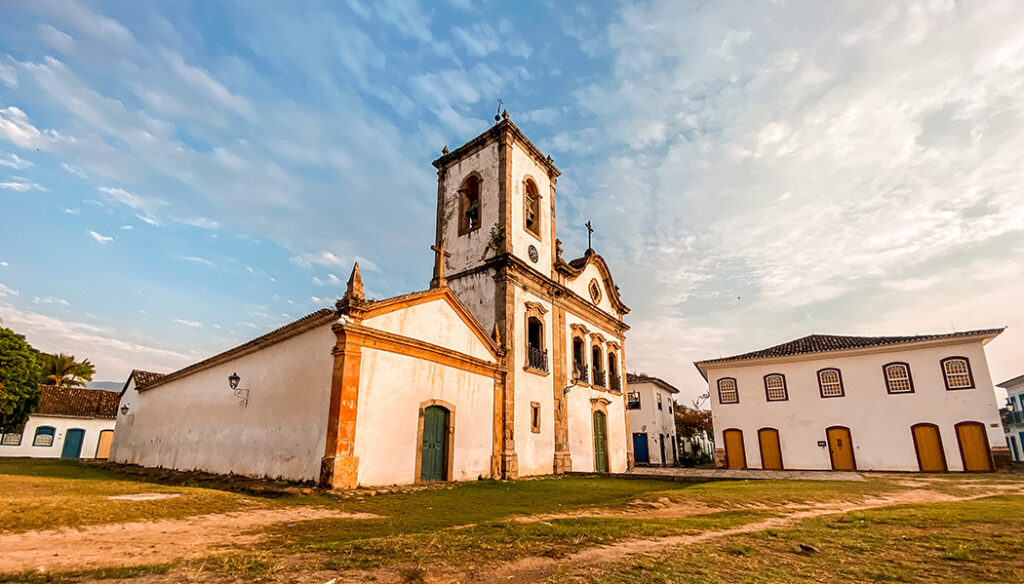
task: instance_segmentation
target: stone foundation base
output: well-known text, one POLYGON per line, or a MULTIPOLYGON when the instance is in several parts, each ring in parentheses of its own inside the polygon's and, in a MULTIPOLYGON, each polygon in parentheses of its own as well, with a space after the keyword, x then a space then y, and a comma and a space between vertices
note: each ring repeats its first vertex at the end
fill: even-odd
POLYGON ((355 489, 358 485, 358 468, 359 458, 352 456, 346 456, 342 457, 324 457, 322 461, 320 479, 320 486, 325 488, 336 489, 355 489))
POLYGON ((997 470, 1013 470, 1013 461, 1011 453, 1008 447, 1004 446, 991 447, 994 467, 997 470))
POLYGON ((727 465, 726 453, 724 448, 717 448, 714 452, 714 460, 716 468, 725 468, 727 465))

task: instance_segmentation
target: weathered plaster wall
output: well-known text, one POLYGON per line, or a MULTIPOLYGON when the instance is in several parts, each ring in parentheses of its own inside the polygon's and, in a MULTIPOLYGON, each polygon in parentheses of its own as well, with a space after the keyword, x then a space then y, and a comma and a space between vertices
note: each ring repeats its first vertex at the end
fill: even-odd
POLYGON ((355 454, 359 457, 359 484, 367 485, 409 484, 416 481, 416 457, 421 445, 417 439, 420 405, 427 400, 442 400, 454 405, 454 457, 452 466, 453 480, 473 480, 490 475, 490 457, 492 452, 494 375, 482 375, 399 354, 363 348, 361 360, 355 454))
POLYGON ((515 329, 519 335, 514 344, 515 404, 515 434, 516 448, 519 458, 519 475, 524 476, 549 474, 553 473, 554 448, 554 378, 551 372, 553 368, 553 324, 551 304, 542 298, 515 288, 515 329), (544 374, 533 370, 527 371, 527 325, 525 301, 540 303, 547 312, 543 315, 544 327, 544 347, 548 352, 548 372, 544 374), (538 434, 531 431, 530 402, 540 403, 541 430, 538 434))
POLYGON ((546 170, 536 163, 521 144, 514 143, 512 148, 511 165, 512 181, 511 238, 513 254, 522 259, 529 265, 546 275, 551 273, 551 209, 550 200, 551 196, 550 181, 546 170), (540 213, 540 236, 536 236, 525 228, 525 186, 527 177, 532 178, 537 186, 541 201, 539 207, 540 213), (529 258, 528 248, 532 244, 538 251, 539 260, 535 263, 529 258))
POLYGON ((444 200, 443 241, 451 257, 446 259, 446 273, 453 274, 479 264, 483 257, 493 257, 494 252, 487 247, 491 229, 498 221, 498 149, 496 141, 452 165, 446 171, 443 194, 444 200), (459 199, 458 190, 465 179, 473 172, 478 173, 481 178, 480 212, 481 224, 479 228, 464 235, 459 236, 459 199))
POLYGON ((495 322, 495 292, 494 269, 489 269, 454 280, 449 281, 449 286, 452 290, 480 323, 489 334, 493 331, 495 322))
POLYGON ((362 321, 364 326, 418 339, 427 342, 453 349, 468 355, 493 362, 493 356, 489 349, 443 298, 394 311, 362 321))
POLYGON ((22 434, 21 444, 17 446, 9 445, 0 445, 0 457, 60 458, 67 430, 72 429, 81 429, 85 430, 81 452, 81 458, 94 458, 97 452, 99 435, 102 430, 114 430, 116 421, 111 419, 79 418, 55 416, 30 415, 22 434), (42 426, 55 427, 55 435, 52 445, 48 447, 33 446, 36 429, 42 426))
POLYGON ((894 348, 853 356, 834 355, 784 363, 739 365, 731 364, 709 368, 708 372, 716 445, 724 445, 722 430, 733 428, 742 429, 748 467, 761 468, 757 429, 769 427, 779 430, 784 466, 791 469, 831 469, 828 448, 818 447, 817 442, 826 440, 825 428, 836 425, 850 427, 857 467, 862 470, 918 471, 918 466, 911 430, 914 424, 926 422, 938 425, 949 471, 963 470, 954 425, 965 420, 985 423, 991 447, 1004 444, 994 391, 983 348, 980 341, 914 349, 894 348), (946 391, 939 361, 948 356, 964 356, 969 358, 975 382, 975 389, 946 391), (915 393, 889 395, 886 391, 882 365, 895 361, 909 362, 915 393), (845 397, 820 398, 816 371, 827 367, 840 368, 845 391, 845 397), (790 400, 767 402, 762 376, 770 373, 785 373, 790 400), (716 380, 723 377, 736 377, 740 399, 738 404, 719 404, 716 380))
POLYGON ((111 460, 148 466, 302 480, 316 480, 319 476, 321 459, 324 453, 333 363, 332 349, 337 340, 328 323, 280 342, 221 364, 140 392, 135 397, 133 418, 120 415, 111 460), (242 377, 241 386, 250 389, 248 406, 243 407, 229 388, 227 379, 234 371, 242 377), (128 432, 120 432, 125 423, 131 427, 128 432))
POLYGON ((629 410, 629 434, 632 440, 632 435, 638 433, 646 433, 650 458, 652 464, 674 463, 672 445, 675 441, 676 433, 673 411, 675 406, 670 392, 652 382, 641 382, 628 384, 629 391, 639 393, 641 401, 641 408, 629 410), (665 459, 661 459, 659 440, 660 435, 665 435, 665 459), (662 397, 662 410, 657 409, 657 395, 662 397))

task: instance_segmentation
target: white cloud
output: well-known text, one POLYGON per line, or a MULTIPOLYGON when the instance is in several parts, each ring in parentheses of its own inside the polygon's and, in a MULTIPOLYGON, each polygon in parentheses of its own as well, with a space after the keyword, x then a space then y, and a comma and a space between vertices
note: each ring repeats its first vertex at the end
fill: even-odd
POLYGON ((194 217, 196 218, 182 219, 175 219, 180 223, 204 229, 215 230, 220 226, 218 222, 204 217, 194 217))
POLYGON ((11 177, 11 180, 0 182, 0 188, 20 192, 27 192, 33 190, 47 192, 50 190, 31 180, 20 177, 11 177))
POLYGON ((316 277, 311 278, 311 280, 315 285, 320 286, 339 286, 344 284, 344 281, 334 274, 332 273, 323 279, 316 277))
POLYGON ((5 108, 0 108, 0 138, 4 138, 21 148, 30 149, 35 148, 48 149, 56 142, 62 139, 60 135, 52 130, 42 131, 35 127, 29 120, 27 114, 16 106, 10 106, 5 108))
POLYGON ((33 163, 27 160, 21 158, 15 154, 12 153, 5 155, 0 154, 0 166, 5 166, 17 170, 24 169, 33 166, 33 163))
POLYGON ((70 304, 67 300, 59 298, 53 297, 35 297, 32 302, 37 305, 43 304, 44 305, 55 305, 70 306, 70 304))
POLYGON ((194 328, 202 328, 202 323, 195 321, 188 320, 177 318, 172 318, 171 321, 172 322, 180 324, 194 328))
POLYGON ((9 265, 9 263, 5 261, 0 261, 0 267, 8 267, 9 265))
MULTIPOLYGON (((18 296, 19 292, 16 290, 5 285, 0 282, 0 297, 18 296)), ((8 266, 4 262, 4 267, 8 266)))
POLYGON ((10 305, 0 304, 0 313, 6 326, 26 335, 27 339, 36 349, 46 352, 61 352, 73 354, 80 358, 87 358, 97 366, 97 379, 125 379, 133 368, 164 372, 174 370, 196 359, 197 355, 166 350, 123 339, 118 332, 112 329, 21 310, 10 305))
POLYGON ((94 231, 86 231, 90 236, 100 244, 105 244, 113 241, 114 239, 113 237, 107 236, 102 235, 94 231))
POLYGON ((329 267, 339 267, 351 269, 355 262, 359 262, 361 270, 372 271, 377 271, 378 269, 374 263, 362 257, 342 257, 330 251, 325 250, 318 253, 304 253, 290 258, 291 262, 300 267, 308 269, 314 265, 329 267))
POLYGON ((152 211, 152 207, 165 205, 163 201, 145 198, 119 187, 114 187, 98 186, 98 190, 105 195, 106 200, 121 204, 135 211, 138 218, 143 221, 151 225, 157 226, 161 225, 160 221, 155 217, 152 211))
POLYGON ((123 225, 119 228, 122 230, 132 230, 135 228, 131 225, 123 225))
POLYGON ((213 268, 219 268, 218 264, 208 259, 196 256, 190 256, 184 255, 172 254, 167 257, 174 259, 198 264, 213 268))
POLYGON ((325 297, 311 296, 310 299, 311 302, 316 305, 325 306, 334 305, 335 300, 325 297))
POLYGON ((89 178, 85 172, 66 163, 62 163, 60 167, 67 172, 76 176, 80 178, 87 179, 89 178))

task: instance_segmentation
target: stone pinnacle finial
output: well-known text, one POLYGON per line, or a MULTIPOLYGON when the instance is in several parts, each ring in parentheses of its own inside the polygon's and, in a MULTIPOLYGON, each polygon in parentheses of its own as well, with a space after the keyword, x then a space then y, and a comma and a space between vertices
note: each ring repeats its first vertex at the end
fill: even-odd
POLYGON ((507 109, 502 111, 502 118, 503 120, 507 120, 509 117, 509 115, 507 109))
POLYGON ((442 150, 442 154, 445 155, 449 154, 449 149, 447 145, 445 145, 442 150))
POLYGON ((364 289, 358 262, 355 262, 352 272, 348 280, 345 294, 342 300, 357 301, 361 302, 365 300, 364 289))
POLYGON ((495 324, 492 333, 492 337, 496 344, 500 347, 501 345, 501 337, 499 329, 497 324, 495 324))

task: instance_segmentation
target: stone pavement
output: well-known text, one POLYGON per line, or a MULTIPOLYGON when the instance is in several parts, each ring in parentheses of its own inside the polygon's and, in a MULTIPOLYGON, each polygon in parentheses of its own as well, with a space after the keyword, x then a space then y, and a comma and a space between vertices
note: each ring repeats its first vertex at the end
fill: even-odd
POLYGON ((626 477, 647 477, 681 481, 694 480, 760 480, 777 479, 831 481, 864 481, 863 476, 856 472, 836 471, 763 470, 755 469, 720 469, 669 467, 636 467, 624 473, 616 475, 626 477))

